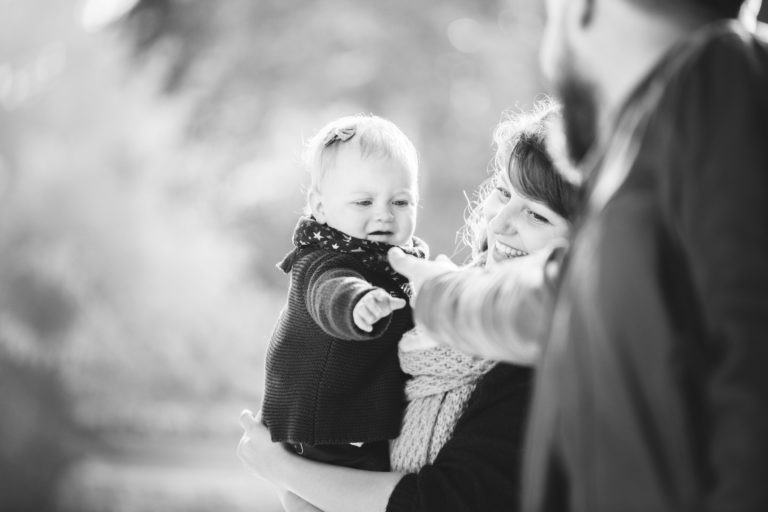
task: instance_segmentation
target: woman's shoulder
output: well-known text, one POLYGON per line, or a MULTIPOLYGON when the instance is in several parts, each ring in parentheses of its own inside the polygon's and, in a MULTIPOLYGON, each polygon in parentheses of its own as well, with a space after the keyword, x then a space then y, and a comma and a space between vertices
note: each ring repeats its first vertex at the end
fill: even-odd
POLYGON ((491 392, 503 394, 509 391, 521 389, 527 390, 531 388, 534 370, 533 367, 517 365, 506 363, 497 363, 491 370, 482 377, 478 383, 477 390, 484 392, 491 392))

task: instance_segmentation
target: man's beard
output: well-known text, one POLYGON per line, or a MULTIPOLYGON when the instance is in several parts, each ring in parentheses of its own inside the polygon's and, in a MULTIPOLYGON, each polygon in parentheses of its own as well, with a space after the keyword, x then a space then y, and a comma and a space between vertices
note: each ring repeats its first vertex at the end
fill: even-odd
POLYGON ((565 131, 567 152, 574 165, 580 166, 595 143, 597 136, 597 106, 593 87, 577 73, 572 64, 573 60, 568 58, 563 64, 563 71, 558 81, 555 85, 557 94, 563 106, 563 126, 565 131))

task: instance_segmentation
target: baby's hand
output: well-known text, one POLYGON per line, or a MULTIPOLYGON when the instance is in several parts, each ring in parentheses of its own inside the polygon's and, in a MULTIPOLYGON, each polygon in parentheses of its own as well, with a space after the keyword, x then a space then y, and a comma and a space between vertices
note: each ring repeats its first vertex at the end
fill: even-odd
POLYGON ((353 311, 353 321, 357 327, 366 332, 371 332, 375 323, 379 320, 389 315, 395 310, 405 307, 406 303, 404 299, 393 297, 384 290, 380 288, 376 288, 365 294, 356 305, 353 311))

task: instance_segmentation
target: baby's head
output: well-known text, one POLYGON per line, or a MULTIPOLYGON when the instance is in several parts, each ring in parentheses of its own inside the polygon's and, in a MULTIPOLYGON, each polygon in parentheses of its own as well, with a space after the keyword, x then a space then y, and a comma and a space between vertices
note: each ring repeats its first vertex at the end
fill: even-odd
POLYGON ((390 121, 371 115, 356 115, 337 119, 325 126, 308 142, 304 159, 311 176, 311 182, 308 197, 308 209, 318 222, 328 225, 353 237, 387 243, 393 245, 409 245, 414 232, 418 199, 418 162, 416 150, 405 134, 390 121))

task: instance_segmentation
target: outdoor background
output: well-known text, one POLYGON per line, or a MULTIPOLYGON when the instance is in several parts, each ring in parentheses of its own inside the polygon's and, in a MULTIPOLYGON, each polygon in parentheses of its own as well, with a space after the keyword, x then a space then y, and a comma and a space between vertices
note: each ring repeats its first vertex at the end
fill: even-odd
POLYGON ((298 163, 303 140, 333 117, 367 111, 392 119, 413 139, 422 160, 422 202, 417 233, 438 253, 454 254, 467 198, 484 177, 491 157, 491 133, 503 110, 528 107, 543 90, 536 63, 543 14, 540 0, 0 0, 0 405, 0 509, 4 511, 276 511, 280 508, 270 488, 244 471, 236 457, 240 410, 259 407, 264 345, 284 298, 287 280, 273 265, 290 249, 291 230, 302 207, 305 175, 298 163))

